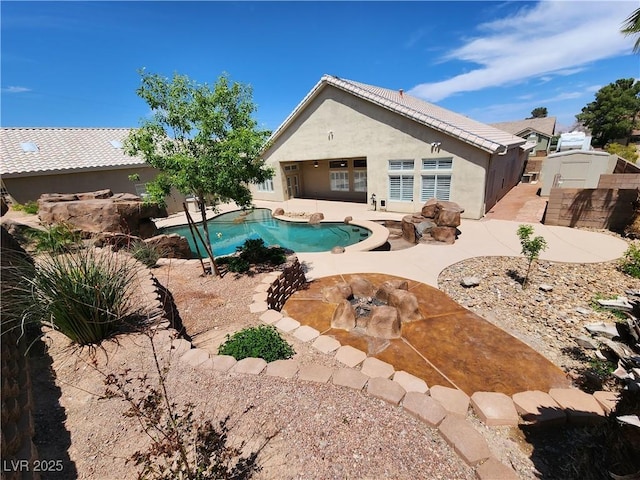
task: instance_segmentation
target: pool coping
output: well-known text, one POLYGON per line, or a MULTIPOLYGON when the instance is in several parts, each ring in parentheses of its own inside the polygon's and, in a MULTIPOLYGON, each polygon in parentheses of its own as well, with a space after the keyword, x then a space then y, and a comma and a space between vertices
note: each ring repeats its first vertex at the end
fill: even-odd
MULTIPOLYGON (((382 225, 374 221, 359 219, 354 219, 349 221, 331 220, 324 220, 319 223, 342 223, 362 227, 371 231, 371 235, 367 238, 352 245, 344 247, 346 252, 363 252, 370 251, 383 245, 387 242, 390 233, 388 229, 382 225)), ((183 212, 170 217, 155 220, 156 227, 159 229, 171 227, 187 226, 187 219, 183 212)), ((294 223, 310 223, 308 218, 291 217, 284 215, 273 216, 273 210, 267 207, 259 207, 257 208, 270 210, 273 218, 282 221, 294 223)), ((237 209, 214 213, 208 209, 207 213, 207 221, 224 214, 243 210, 239 208, 237 209)), ((201 222, 199 214, 194 214, 194 220, 197 224, 201 222)), ((332 251, 330 250, 319 252, 295 252, 298 253, 328 253, 332 251)))

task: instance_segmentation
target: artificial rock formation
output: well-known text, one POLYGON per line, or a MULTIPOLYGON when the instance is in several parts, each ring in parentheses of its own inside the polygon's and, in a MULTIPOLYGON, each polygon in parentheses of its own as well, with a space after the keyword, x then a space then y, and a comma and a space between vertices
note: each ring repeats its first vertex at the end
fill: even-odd
POLYGON ((431 199, 422 207, 421 212, 403 217, 402 222, 402 230, 404 239, 412 243, 435 241, 445 243, 452 244, 456 241, 457 229, 461 222, 461 214, 465 211, 459 205, 453 202, 431 199))
POLYGON ((152 219, 166 217, 167 213, 165 209, 155 204, 147 204, 138 196, 126 193, 114 194, 110 190, 73 194, 43 194, 38 201, 40 222, 47 224, 64 223, 87 234, 93 234, 105 232, 116 233, 122 233, 147 238, 157 235, 157 229, 152 219))
POLYGON ((408 291, 408 284, 407 280, 387 281, 377 288, 368 280, 355 276, 347 283, 340 283, 323 289, 322 293, 324 301, 337 304, 331 323, 331 327, 350 331, 357 328, 366 335, 377 338, 385 339, 400 338, 402 324, 417 321, 423 318, 420 312, 417 297, 412 293, 408 291))
POLYGON ((321 223, 322 220, 324 220, 324 216, 322 212, 317 212, 312 214, 311 214, 309 219, 308 222, 310 224, 317 224, 321 223))

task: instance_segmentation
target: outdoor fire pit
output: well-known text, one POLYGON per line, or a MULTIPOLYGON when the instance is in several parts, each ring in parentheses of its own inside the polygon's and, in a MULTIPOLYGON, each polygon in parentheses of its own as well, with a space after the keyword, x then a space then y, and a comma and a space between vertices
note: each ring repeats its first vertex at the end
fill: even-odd
POLYGON ((349 331, 358 330, 363 334, 377 338, 389 339, 401 337, 402 323, 414 322, 424 318, 419 310, 417 298, 408 289, 408 283, 404 280, 389 280, 377 287, 367 280, 360 277, 354 277, 349 283, 345 282, 323 289, 323 297, 324 301, 337 304, 331 323, 332 327, 349 331))

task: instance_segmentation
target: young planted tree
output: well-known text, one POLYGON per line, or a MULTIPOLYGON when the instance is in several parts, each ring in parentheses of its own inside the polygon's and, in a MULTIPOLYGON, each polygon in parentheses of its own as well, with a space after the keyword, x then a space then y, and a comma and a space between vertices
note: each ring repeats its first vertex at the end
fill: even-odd
MULTIPOLYGON (((207 225, 206 206, 211 206, 215 209, 221 203, 232 201, 243 208, 251 205, 252 196, 247 184, 263 182, 273 176, 273 170, 266 167, 260 155, 270 134, 268 130, 260 129, 252 116, 256 109, 250 87, 230 80, 226 74, 219 77, 214 85, 198 84, 184 75, 174 74, 172 79, 142 71, 140 73, 142 83, 136 93, 150 106, 153 116, 142 121, 140 128, 131 131, 125 143, 126 154, 143 157, 147 163, 160 171, 159 175, 146 186, 152 201, 163 204, 173 188, 186 195, 195 195, 202 216, 205 241, 211 246, 207 225)), ((209 247, 208 252, 213 271, 219 274, 209 247)))
POLYGON ((533 262, 539 258, 540 252, 545 250, 547 246, 546 240, 541 236, 531 237, 534 231, 532 225, 519 225, 517 232, 522 248, 521 253, 525 256, 528 261, 527 271, 523 283, 523 289, 528 286, 530 270, 533 262))

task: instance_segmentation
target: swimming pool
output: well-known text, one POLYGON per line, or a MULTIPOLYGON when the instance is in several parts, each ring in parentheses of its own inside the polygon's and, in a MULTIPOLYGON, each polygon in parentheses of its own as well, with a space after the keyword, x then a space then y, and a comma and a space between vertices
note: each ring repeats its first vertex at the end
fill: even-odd
MULTIPOLYGON (((220 215, 208 221, 208 227, 214 256, 222 256, 235 253, 237 247, 242 246, 247 239, 262 238, 267 246, 277 245, 298 252, 315 252, 328 251, 335 247, 352 245, 368 238, 373 233, 369 229, 355 225, 346 224, 341 222, 326 222, 316 225, 311 225, 305 222, 292 222, 280 220, 272 217, 271 210, 262 208, 245 212, 235 211, 220 215)), ((187 238, 193 253, 197 254, 188 225, 172 227, 161 228, 161 233, 169 234, 176 233, 187 238)), ((206 256, 202 244, 198 241, 201 255, 206 256)))

